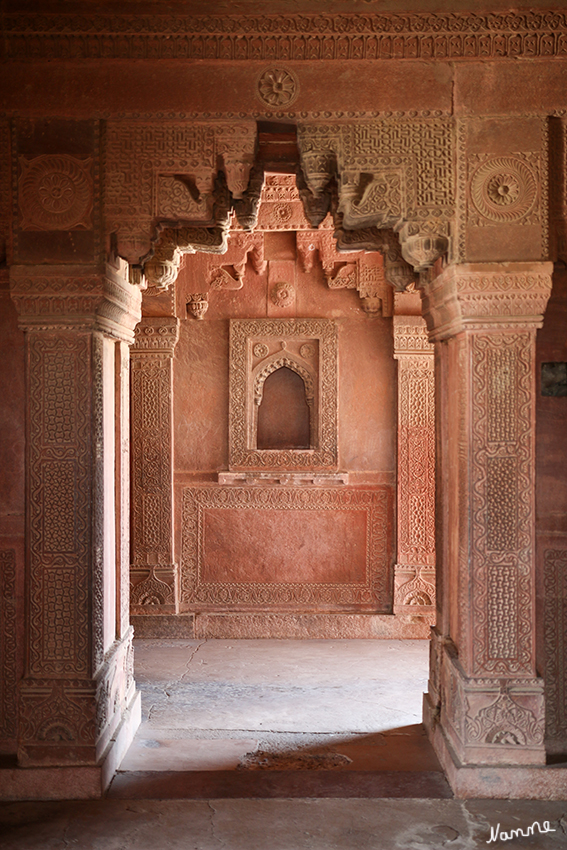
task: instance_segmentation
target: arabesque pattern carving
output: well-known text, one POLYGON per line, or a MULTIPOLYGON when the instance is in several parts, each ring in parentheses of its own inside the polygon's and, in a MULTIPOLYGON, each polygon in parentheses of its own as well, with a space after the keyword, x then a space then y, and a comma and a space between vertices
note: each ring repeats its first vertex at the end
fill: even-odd
POLYGON ((533 333, 526 331, 517 333, 476 334, 471 342, 471 355, 473 359, 472 390, 472 553, 474 568, 470 579, 475 625, 472 634, 474 673, 479 674, 526 674, 533 670, 533 619, 531 585, 533 550, 532 509, 532 377, 533 333), (504 364, 513 362, 514 368, 509 372, 514 381, 497 382, 494 378, 494 357, 504 364), (515 422, 513 432, 507 425, 511 412, 515 422))
POLYGON ((285 469, 336 470, 338 463, 337 331, 334 321, 323 319, 257 319, 253 320, 231 320, 230 355, 229 464, 230 470, 249 469, 280 470, 285 469), (316 389, 317 401, 316 439, 313 449, 300 451, 286 450, 257 450, 252 445, 254 405, 251 355, 256 344, 279 340, 292 341, 300 348, 304 343, 319 340, 319 369, 316 389))
POLYGON ((12 739, 16 736, 17 724, 17 635, 16 612, 16 554, 14 549, 2 549, 0 553, 0 672, 0 739, 12 739))
POLYGON ((181 602, 185 607, 199 605, 247 605, 266 607, 289 604, 326 606, 371 604, 377 610, 386 610, 390 600, 390 560, 388 526, 392 518, 392 505, 390 490, 384 487, 369 491, 347 488, 263 487, 237 487, 232 486, 187 488, 183 492, 182 517, 181 602), (202 580, 200 571, 204 545, 203 534, 204 515, 208 509, 221 510, 303 511, 308 515, 310 511, 362 511, 366 514, 367 534, 366 559, 366 576, 364 582, 327 583, 291 582, 274 583, 242 582, 207 582, 202 580))
POLYGON ((550 57, 567 56, 567 15, 559 9, 547 11, 519 11, 498 13, 423 13, 255 15, 146 15, 142 17, 126 14, 93 15, 55 14, 41 16, 21 13, 6 14, 1 58, 25 61, 35 59, 201 59, 225 61, 352 60, 454 60, 550 57))
POLYGON ((546 736, 551 739, 563 741, 567 740, 567 550, 547 549, 544 553, 544 587, 545 593, 543 629, 544 633, 545 671, 544 675, 546 703, 546 736))

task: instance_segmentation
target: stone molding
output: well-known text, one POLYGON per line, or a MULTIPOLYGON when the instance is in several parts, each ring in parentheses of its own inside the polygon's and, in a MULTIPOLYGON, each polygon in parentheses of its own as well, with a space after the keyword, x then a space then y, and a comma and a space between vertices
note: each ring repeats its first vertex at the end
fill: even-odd
POLYGON ((501 13, 426 13, 250 15, 152 15, 141 18, 126 14, 99 15, 45 14, 41 16, 18 13, 7 14, 4 25, 5 37, 0 55, 2 59, 24 61, 54 59, 187 59, 233 61, 263 60, 271 63, 292 60, 383 60, 418 59, 447 61, 479 59, 553 58, 567 55, 567 14, 556 10, 501 13))
POLYGON ((123 267, 115 268, 108 264, 103 267, 81 266, 11 266, 10 273, 12 298, 18 311, 20 327, 27 330, 59 331, 64 330, 101 331, 106 335, 130 344, 134 339, 134 328, 141 316, 141 291, 126 280, 123 267))
POLYGON ((421 287, 424 316, 432 342, 447 339, 465 330, 502 329, 536 329, 541 327, 545 310, 551 291, 552 263, 497 263, 449 265, 431 282, 423 281, 421 287))
POLYGON ((337 329, 334 321, 326 319, 254 319, 250 320, 230 320, 230 334, 229 469, 233 471, 244 470, 321 470, 336 471, 338 467, 338 352, 337 329), (255 377, 274 360, 283 357, 294 363, 297 371, 306 370, 315 377, 311 417, 312 425, 311 448, 307 450, 257 450, 255 440, 255 418, 258 406, 254 403, 255 377), (307 345, 310 353, 304 357, 299 350, 308 351, 307 345))
POLYGON ((172 356, 179 337, 179 320, 175 318, 159 317, 143 317, 135 329, 135 342, 131 349, 131 356, 148 355, 172 356))
POLYGON ((371 491, 347 487, 241 486, 230 485, 184 489, 182 499, 182 547, 180 583, 181 587, 180 602, 183 611, 208 609, 220 606, 224 609, 230 605, 262 610, 291 605, 335 609, 339 606, 369 606, 372 611, 387 612, 391 603, 391 572, 388 529, 393 518, 392 494, 390 487, 380 486, 371 491), (335 583, 313 582, 267 582, 203 581, 202 574, 204 514, 208 511, 246 511, 305 512, 306 516, 312 511, 365 511, 367 532, 365 581, 335 583))

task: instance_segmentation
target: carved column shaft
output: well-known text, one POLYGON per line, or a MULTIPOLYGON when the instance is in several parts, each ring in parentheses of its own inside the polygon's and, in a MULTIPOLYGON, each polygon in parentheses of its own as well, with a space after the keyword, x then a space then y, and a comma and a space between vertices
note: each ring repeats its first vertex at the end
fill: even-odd
POLYGON ((420 316, 394 316, 394 356, 398 363, 398 486, 397 527, 397 560, 395 571, 394 613, 433 614, 435 603, 435 489, 434 485, 435 463, 434 346, 429 342, 425 322, 420 316))
POLYGON ((132 664, 131 630, 123 620, 117 630, 115 618, 116 587, 122 582, 116 557, 115 506, 117 502, 114 426, 115 404, 115 348, 133 339, 133 326, 139 317, 140 293, 124 280, 123 269, 88 267, 18 267, 11 268, 12 292, 26 336, 27 362, 27 612, 28 628, 25 652, 25 673, 19 693, 19 761, 22 766, 97 764, 135 695, 132 664))
POLYGON ((535 331, 540 326, 552 284, 550 263, 452 265, 423 290, 424 314, 432 337, 441 349, 447 400, 440 412, 439 432, 446 436, 441 459, 443 496, 448 509, 437 519, 446 524, 441 533, 444 583, 443 614, 434 641, 431 703, 440 700, 441 728, 461 763, 492 764, 543 763, 544 705, 542 683, 535 672, 535 615, 534 496, 535 474, 534 427, 535 399, 534 375, 535 331))
POLYGON ((132 494, 132 555, 131 578, 131 611, 136 614, 176 613, 177 568, 173 561, 172 524, 173 491, 172 448, 172 404, 173 400, 172 359, 179 332, 178 320, 174 318, 144 318, 136 330, 136 342, 131 353, 132 494))

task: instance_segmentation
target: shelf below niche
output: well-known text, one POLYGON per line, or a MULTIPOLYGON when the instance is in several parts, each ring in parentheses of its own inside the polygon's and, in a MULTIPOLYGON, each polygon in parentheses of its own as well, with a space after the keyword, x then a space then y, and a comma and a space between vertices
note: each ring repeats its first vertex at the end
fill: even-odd
POLYGON ((272 485, 276 484, 298 486, 334 486, 349 485, 349 473, 331 473, 303 472, 299 473, 287 472, 256 472, 252 471, 234 472, 218 472, 218 484, 223 485, 272 485))

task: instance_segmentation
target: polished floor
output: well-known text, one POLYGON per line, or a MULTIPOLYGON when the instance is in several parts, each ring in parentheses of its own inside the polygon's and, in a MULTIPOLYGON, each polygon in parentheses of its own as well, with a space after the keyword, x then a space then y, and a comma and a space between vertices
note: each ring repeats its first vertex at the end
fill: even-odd
POLYGON ((488 845, 549 850, 567 846, 567 802, 484 800, 454 800, 420 724, 422 694, 426 687, 428 645, 420 641, 136 641, 136 674, 143 701, 143 722, 105 800, 84 802, 7 803, 0 806, 0 847, 9 850, 439 850, 477 850, 488 845), (511 832, 532 827, 533 836, 511 832))

